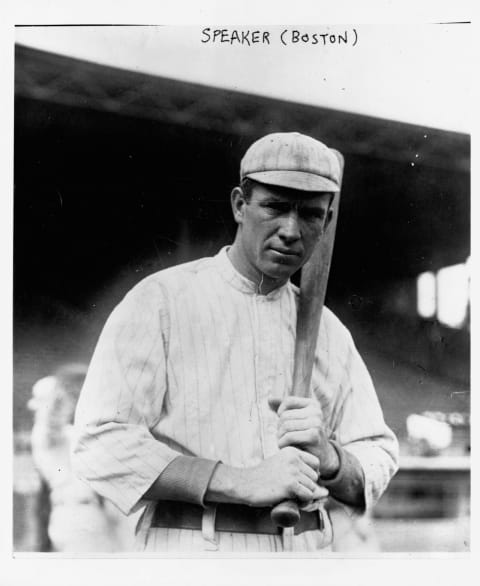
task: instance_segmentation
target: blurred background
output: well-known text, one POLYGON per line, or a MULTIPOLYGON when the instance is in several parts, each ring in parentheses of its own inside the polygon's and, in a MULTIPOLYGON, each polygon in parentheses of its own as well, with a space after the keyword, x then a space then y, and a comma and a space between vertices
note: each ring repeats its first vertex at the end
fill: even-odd
MULTIPOLYGON (((470 498, 470 140, 467 115, 468 64, 454 53, 443 54, 444 41, 454 42, 459 55, 468 48, 468 25, 432 26, 398 32, 378 26, 357 29, 358 47, 334 43, 321 49, 307 44, 285 47, 273 42, 285 27, 260 27, 272 31, 270 47, 203 44, 199 27, 18 27, 15 59, 14 215, 14 549, 18 551, 50 551, 54 548, 46 531, 49 514, 49 484, 32 454, 32 429, 38 409, 30 401, 36 381, 58 374, 65 365, 87 365, 102 327, 112 309, 135 283, 154 271, 216 252, 232 241, 235 232, 228 196, 238 179, 238 162, 251 141, 268 132, 296 130, 316 137, 344 153, 346 164, 339 221, 327 303, 350 329, 373 377, 386 420, 400 438, 401 468, 370 518, 350 527, 338 551, 469 551, 470 498), (441 65, 454 77, 446 85, 441 65)), ((345 27, 322 27, 333 35, 345 33, 345 27)), ((320 27, 301 27, 310 35, 320 27)))

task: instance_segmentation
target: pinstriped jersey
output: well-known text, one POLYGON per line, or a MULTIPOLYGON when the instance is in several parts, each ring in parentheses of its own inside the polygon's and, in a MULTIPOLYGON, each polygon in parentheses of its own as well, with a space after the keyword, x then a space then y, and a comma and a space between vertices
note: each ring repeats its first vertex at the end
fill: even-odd
MULTIPOLYGON (((283 398, 288 392, 292 383, 298 289, 289 282, 265 295, 259 294, 256 285, 234 270, 225 247, 215 256, 180 265, 151 275, 134 287, 114 310, 101 333, 78 404, 76 416, 77 442, 73 461, 78 474, 103 496, 110 499, 127 515, 142 503, 142 496, 171 461, 179 454, 215 459, 233 466, 246 468, 277 452, 277 416, 268 406, 269 397, 283 398)), ((329 309, 325 308, 322 315, 310 391, 321 405, 324 430, 358 458, 365 475, 365 498, 368 509, 379 498, 396 469, 398 450, 396 438, 385 423, 371 379, 348 331, 329 309)), ((305 536, 300 536, 303 549, 309 549, 305 536)), ((165 546, 165 535, 157 540, 165 546)), ((268 549, 274 549, 270 535, 268 549)))

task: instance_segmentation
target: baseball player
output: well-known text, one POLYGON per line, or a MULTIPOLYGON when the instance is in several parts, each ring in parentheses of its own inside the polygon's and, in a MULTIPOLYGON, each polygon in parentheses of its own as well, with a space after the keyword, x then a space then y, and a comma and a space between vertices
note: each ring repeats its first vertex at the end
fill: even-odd
POLYGON ((77 474, 127 515, 145 507, 136 535, 137 550, 148 552, 182 552, 217 550, 224 552, 325 551, 331 547, 333 533, 327 505, 332 499, 358 514, 369 510, 384 491, 397 467, 398 445, 395 436, 385 424, 372 381, 347 329, 329 309, 323 308, 309 398, 289 397, 292 382, 298 290, 289 279, 309 258, 317 241, 322 238, 330 221, 332 197, 340 190, 341 170, 333 151, 313 138, 296 133, 275 133, 261 138, 248 149, 241 162, 240 183, 231 193, 232 212, 238 229, 233 244, 220 250, 217 255, 163 270, 144 279, 130 291, 109 317, 96 347, 76 412, 77 439, 74 458, 77 474), (286 499, 295 499, 303 510, 295 528, 283 529, 271 521, 271 507, 286 499))
POLYGON ((53 375, 42 378, 35 383, 32 390, 32 397, 28 404, 34 415, 34 422, 31 439, 33 460, 47 494, 48 500, 42 503, 42 514, 46 503, 50 510, 46 529, 49 545, 48 550, 62 553, 113 552, 132 550, 133 536, 135 517, 126 518, 115 507, 78 479, 72 472, 70 456, 73 416, 76 403, 86 372, 86 366, 82 364, 66 364, 57 370, 53 375))

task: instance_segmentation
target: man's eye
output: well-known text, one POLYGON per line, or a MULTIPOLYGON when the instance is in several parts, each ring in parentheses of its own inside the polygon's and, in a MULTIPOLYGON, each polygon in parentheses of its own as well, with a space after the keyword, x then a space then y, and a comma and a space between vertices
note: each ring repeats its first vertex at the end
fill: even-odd
POLYGON ((325 215, 323 211, 318 210, 314 210, 304 209, 306 210, 301 210, 301 216, 305 219, 309 221, 321 221, 324 219, 325 215))
POLYGON ((285 204, 281 203, 271 202, 267 204, 266 205, 267 209, 269 209, 275 212, 280 213, 287 213, 289 210, 289 206, 285 204))

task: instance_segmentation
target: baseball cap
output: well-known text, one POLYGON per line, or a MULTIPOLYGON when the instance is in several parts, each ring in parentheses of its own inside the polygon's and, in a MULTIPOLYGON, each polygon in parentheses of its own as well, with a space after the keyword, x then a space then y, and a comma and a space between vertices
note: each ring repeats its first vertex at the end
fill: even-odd
POLYGON ((241 161, 240 170, 240 179, 249 178, 262 183, 306 191, 335 192, 340 191, 341 173, 341 154, 315 139, 297 132, 275 133, 266 135, 255 142, 249 147, 241 161))

